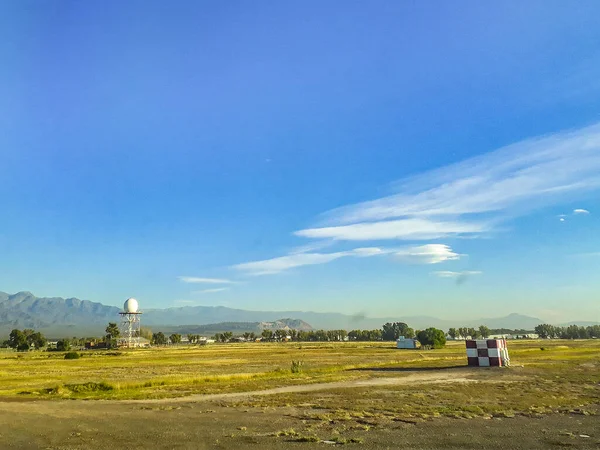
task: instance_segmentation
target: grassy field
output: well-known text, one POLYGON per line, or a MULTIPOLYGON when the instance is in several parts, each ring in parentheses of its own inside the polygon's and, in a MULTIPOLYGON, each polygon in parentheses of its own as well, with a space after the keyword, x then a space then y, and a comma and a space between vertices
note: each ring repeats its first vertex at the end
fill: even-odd
POLYGON ((0 353, 0 424, 17 448, 30 448, 35 440, 40 448, 103 448, 123 445, 122 435, 130 436, 132 445, 162 445, 166 448, 224 448, 253 446, 263 449, 335 442, 349 446, 396 448, 402 441, 407 448, 504 448, 507 432, 518 445, 505 448, 548 448, 555 447, 594 448, 600 445, 600 437, 593 434, 600 426, 600 340, 564 341, 509 341, 510 368, 467 368, 463 342, 451 342, 442 350, 397 350, 391 343, 261 343, 174 347, 128 351, 86 351, 80 359, 66 361, 62 352, 0 353), (126 427, 114 434, 102 432, 122 424, 124 418, 135 423, 136 433, 131 434, 126 427), (62 417, 61 426, 42 420, 49 415, 62 417), (292 361, 302 361, 301 373, 291 371, 292 361), (100 402, 72 402, 64 399, 112 400, 100 402), (197 447, 199 441, 210 442, 204 447, 197 447))
MULTIPOLYGON (((122 351, 84 351, 79 360, 64 360, 62 353, 50 352, 0 353, 0 396, 46 396, 76 398, 130 399, 175 397, 188 395, 248 391, 288 385, 371 378, 403 376, 400 370, 436 368, 445 369, 465 366, 464 342, 450 342, 444 350, 396 350, 392 343, 260 343, 175 347, 122 351), (290 370, 292 361, 303 361, 301 374, 290 370)), ((492 379, 500 383, 493 391, 487 390, 490 404, 497 405, 497 397, 519 389, 520 410, 540 396, 546 399, 543 406, 550 408, 566 402, 570 405, 598 400, 600 340, 566 341, 513 341, 509 345, 512 367, 507 369, 470 369, 470 377, 492 379)), ((461 387, 447 394, 446 404, 458 403, 461 387)), ((423 399, 411 398, 411 405, 426 404, 427 394, 423 399)), ((433 392, 434 396, 439 399, 440 392, 433 392)), ((406 388, 401 387, 398 396, 406 388)))

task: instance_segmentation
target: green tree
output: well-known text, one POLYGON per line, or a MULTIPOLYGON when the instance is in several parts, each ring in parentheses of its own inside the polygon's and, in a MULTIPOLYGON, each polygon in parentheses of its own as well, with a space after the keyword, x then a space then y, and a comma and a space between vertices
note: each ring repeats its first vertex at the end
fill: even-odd
POLYGON ((382 332, 383 340, 388 341, 392 341, 397 339, 396 334, 393 323, 389 322, 384 324, 382 328, 382 332))
POLYGON ((324 330, 318 330, 314 332, 313 337, 315 341, 324 342, 328 341, 328 336, 326 331, 324 330))
POLYGON ((19 344, 16 349, 17 351, 22 352, 28 351, 30 350, 30 346, 26 341, 19 344))
POLYGON ((45 347, 47 343, 47 339, 39 332, 35 332, 31 334, 30 334, 27 339, 28 344, 32 345, 37 349, 39 349, 45 347))
POLYGON ((484 339, 488 338, 490 336, 491 332, 491 331, 488 327, 484 325, 480 325, 479 328, 479 335, 484 339))
POLYGON ((471 339, 478 339, 479 335, 479 331, 474 328, 468 328, 467 331, 467 335, 471 337, 471 339))
POLYGON ((9 347, 16 349, 24 344, 27 344, 27 337, 23 332, 23 331, 17 329, 13 329, 10 334, 9 336, 8 343, 9 347))
POLYGON ((165 345, 167 342, 166 336, 161 332, 156 332, 158 333, 153 333, 151 343, 154 345, 165 345))
POLYGON ((458 336, 458 332, 456 328, 449 328, 448 332, 448 336, 452 339, 456 339, 458 336))
POLYGON ((278 329, 276 330, 275 331, 275 336, 278 341, 282 341, 285 340, 288 334, 287 330, 282 329, 278 329))
POLYGON ((106 328, 105 330, 106 334, 106 342, 112 347, 116 347, 116 341, 119 337, 120 335, 120 331, 118 325, 115 323, 110 322, 106 328))
POLYGON ((71 343, 69 339, 62 339, 57 341, 56 349, 59 351, 69 351, 71 347, 71 343))
POLYGON ((176 333, 169 335, 169 339, 172 344, 177 344, 181 343, 182 338, 181 334, 176 333))
POLYGON ((233 333, 229 331, 222 333, 221 338, 222 338, 222 342, 227 342, 232 339, 233 335, 233 333))
POLYGON ((385 341, 392 341, 397 340, 400 336, 404 336, 406 338, 410 338, 414 337, 414 330, 407 325, 406 323, 402 322, 397 322, 391 323, 385 323, 382 328, 382 339, 385 341))
POLYGON ((431 327, 425 330, 421 331, 417 334, 417 338, 421 344, 421 345, 430 346, 437 349, 439 348, 443 348, 446 343, 445 333, 441 330, 431 327))
POLYGON ((590 338, 600 338, 600 325, 594 325, 587 327, 588 333, 590 338))
POLYGON ((262 340, 264 341, 268 341, 272 340, 273 336, 273 331, 268 329, 264 329, 261 334, 262 340))

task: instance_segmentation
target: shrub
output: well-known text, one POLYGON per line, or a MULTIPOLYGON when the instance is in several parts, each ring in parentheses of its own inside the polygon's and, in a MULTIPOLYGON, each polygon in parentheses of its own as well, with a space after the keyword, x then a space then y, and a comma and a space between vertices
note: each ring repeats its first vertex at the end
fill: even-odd
POLYGON ((56 347, 57 351, 66 351, 70 350, 71 345, 69 340, 68 339, 64 339, 57 341, 56 347))
POLYGON ((64 359, 69 359, 67 360, 75 359, 79 359, 80 357, 79 353, 75 352, 67 352, 64 357, 64 359))
POLYGON ((294 373, 301 373, 302 371, 303 362, 301 361, 292 361, 291 366, 291 372, 294 373))
POLYGON ((446 343, 445 333, 441 330, 432 327, 418 332, 417 338, 422 346, 431 346, 437 349, 444 347, 446 343))
POLYGON ((111 391, 115 388, 113 386, 105 382, 95 383, 97 382, 86 382, 88 383, 74 384, 68 384, 64 386, 74 393, 85 393, 101 391, 111 391))

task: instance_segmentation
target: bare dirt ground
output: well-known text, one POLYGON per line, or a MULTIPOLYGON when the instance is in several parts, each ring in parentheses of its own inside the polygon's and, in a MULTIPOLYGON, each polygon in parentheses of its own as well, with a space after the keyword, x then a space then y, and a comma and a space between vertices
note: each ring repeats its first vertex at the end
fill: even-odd
MULTIPOLYGON (((325 443, 295 442, 293 437, 275 437, 273 433, 298 425, 293 416, 302 412, 299 408, 281 408, 265 410, 248 410, 208 404, 180 404, 174 409, 143 409, 130 405, 93 401, 36 401, 23 403, 0 403, 0 447, 4 449, 183 449, 218 449, 241 448, 272 449, 304 447, 329 447, 325 443)), ((482 419, 460 420, 440 418, 433 421, 413 424, 399 422, 392 427, 374 428, 365 435, 362 444, 347 444, 343 447, 371 449, 388 448, 432 449, 441 448, 514 449, 581 448, 600 448, 600 421, 598 416, 577 416, 553 415, 540 418, 482 419)))
MULTIPOLYGON (((255 392, 221 394, 170 399, 131 401, 38 400, 0 402, 0 449, 215 449, 244 448, 265 449, 331 447, 341 446, 322 442, 300 442, 302 434, 293 431, 281 433, 294 427, 298 430, 306 424, 301 418, 316 411, 303 405, 247 408, 234 401, 241 399, 289 393, 340 390, 363 392, 365 387, 382 388, 412 383, 447 383, 450 389, 453 383, 482 382, 468 377, 461 371, 406 373, 401 376, 391 376, 345 382, 294 386, 255 392)), ((600 416, 552 414, 535 418, 530 417, 457 419, 439 418, 411 423, 404 421, 369 422, 360 434, 360 442, 347 442, 344 447, 367 449, 415 449, 462 448, 495 449, 600 448, 600 416)), ((332 420, 325 425, 329 430, 344 429, 348 437, 358 435, 346 424, 332 420)))

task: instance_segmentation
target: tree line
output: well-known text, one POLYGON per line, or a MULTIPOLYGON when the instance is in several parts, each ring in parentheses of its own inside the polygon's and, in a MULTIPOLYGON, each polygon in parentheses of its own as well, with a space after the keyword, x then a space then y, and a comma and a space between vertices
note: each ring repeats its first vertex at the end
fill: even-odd
POLYGON ((492 334, 492 330, 484 325, 480 325, 477 329, 472 327, 449 328, 448 332, 448 336, 453 339, 466 339, 468 336, 472 339, 480 339, 478 338, 486 339, 492 334))
POLYGON ((548 324, 541 324, 535 327, 535 332, 541 338, 568 339, 581 339, 600 338, 600 325, 584 326, 570 325, 566 327, 556 326, 548 324))
MULTIPOLYGON (((415 330, 403 322, 387 322, 381 329, 367 330, 303 330, 265 329, 259 334, 252 332, 246 332, 236 337, 241 337, 248 341, 260 340, 266 342, 289 340, 299 342, 371 341, 394 341, 402 336, 408 339, 416 338, 424 347, 440 348, 446 343, 446 335, 452 339, 484 339, 493 334, 528 334, 526 330, 492 329, 482 325, 477 328, 467 327, 450 328, 447 332, 431 327, 424 330, 415 330)), ((535 332, 541 338, 570 339, 583 339, 600 338, 600 325, 584 326, 571 325, 566 327, 542 324, 535 327, 535 332)), ((13 348, 19 351, 27 351, 31 349, 41 349, 47 346, 47 340, 43 334, 32 329, 12 329, 9 339, 3 342, 3 346, 13 348)), ((120 332, 118 324, 110 322, 105 330, 105 335, 101 338, 65 338, 57 341, 56 351, 68 351, 73 346, 83 346, 87 342, 103 341, 110 347, 116 347, 120 332)), ((182 342, 182 335, 176 332, 168 336, 161 332, 152 333, 151 329, 143 328, 140 335, 149 339, 153 345, 178 344, 182 342)), ((229 342, 235 337, 231 331, 216 333, 212 338, 218 342, 229 342)), ((200 334, 188 334, 187 339, 192 344, 200 343, 200 334)))

